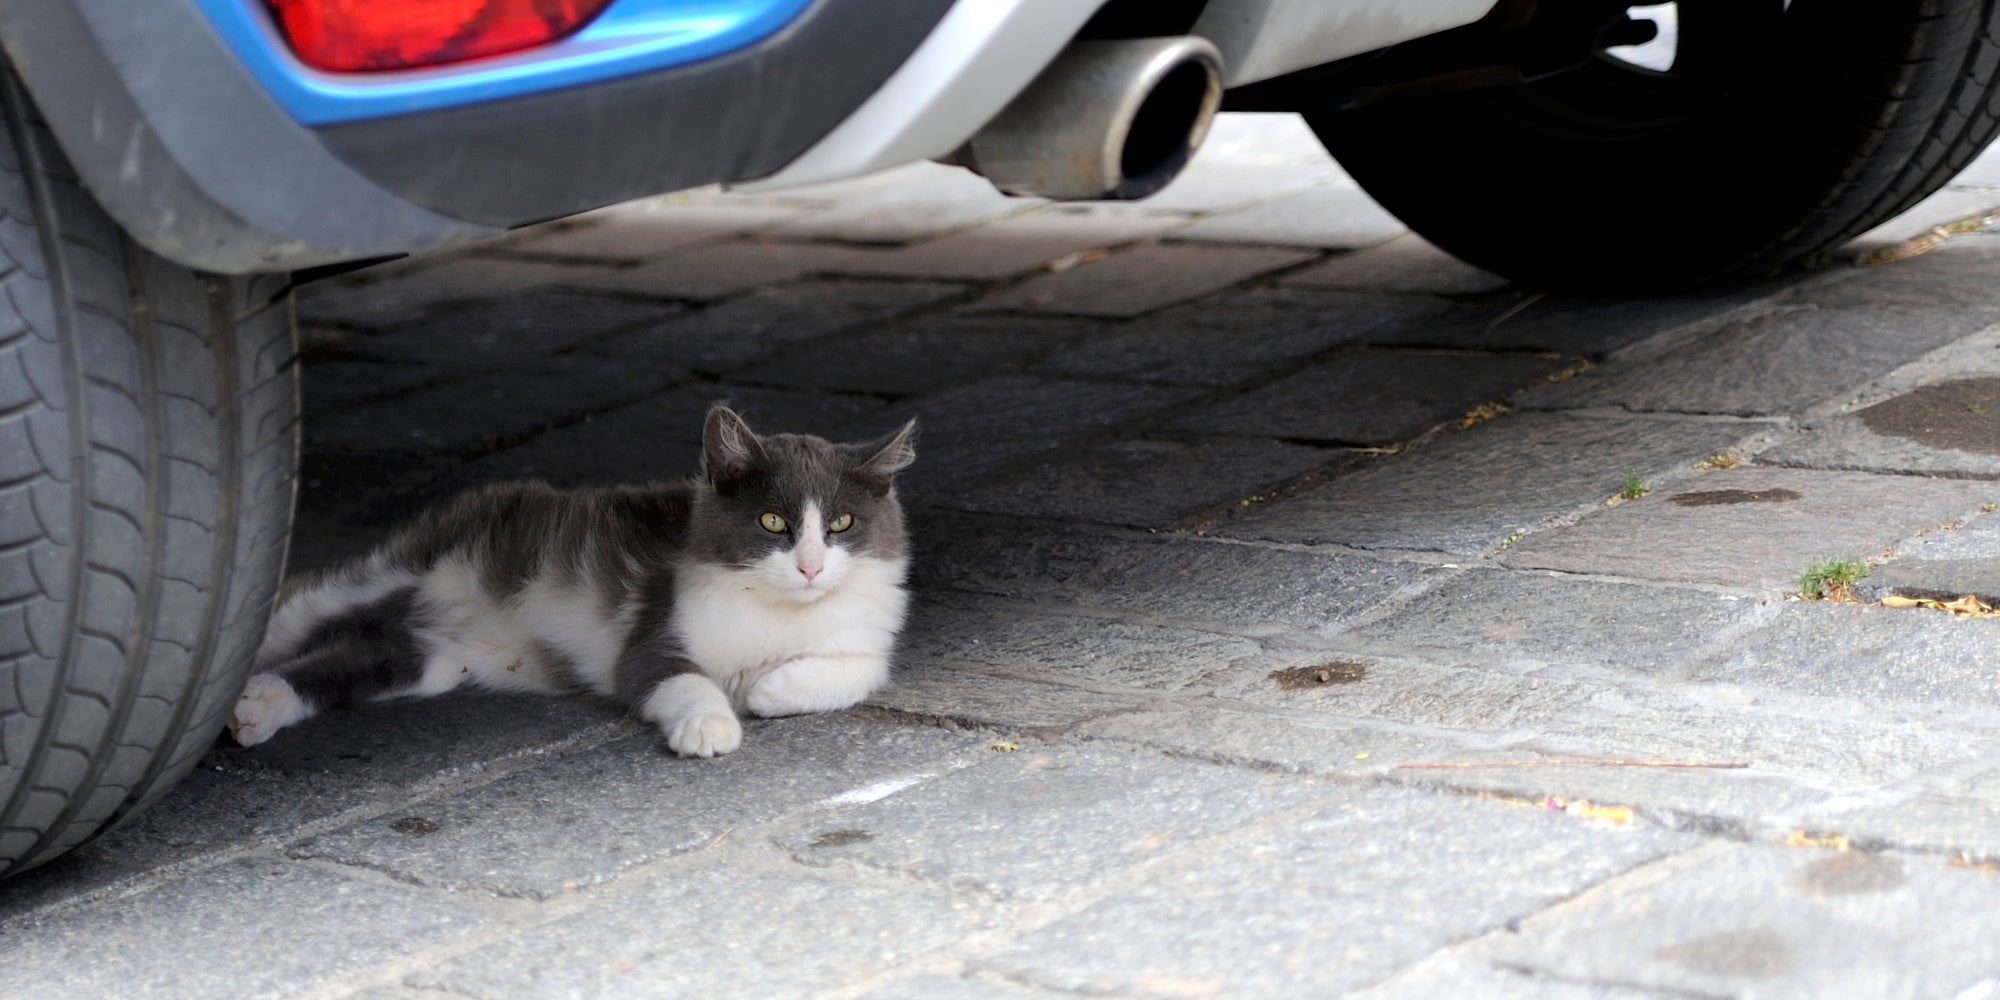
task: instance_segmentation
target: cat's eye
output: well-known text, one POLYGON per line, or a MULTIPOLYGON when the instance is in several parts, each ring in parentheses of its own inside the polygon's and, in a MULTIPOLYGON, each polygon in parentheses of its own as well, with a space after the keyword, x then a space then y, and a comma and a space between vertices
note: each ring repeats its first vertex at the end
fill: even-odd
POLYGON ((845 531, 852 527, 854 523, 853 515, 847 513, 843 513, 834 517, 828 524, 828 530, 836 533, 845 531))
POLYGON ((784 533, 789 527, 787 520, 782 516, 774 512, 765 512, 760 516, 759 523, 766 530, 773 533, 784 533))

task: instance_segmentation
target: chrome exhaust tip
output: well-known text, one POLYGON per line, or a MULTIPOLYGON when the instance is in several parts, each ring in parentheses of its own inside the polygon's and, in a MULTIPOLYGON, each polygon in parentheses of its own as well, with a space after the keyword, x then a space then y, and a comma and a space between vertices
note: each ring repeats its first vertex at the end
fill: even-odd
POLYGON ((1222 99, 1221 55, 1203 37, 1179 37, 1075 42, 1000 113, 969 140, 950 160, 990 179, 1002 192, 1061 200, 1132 200, 1158 192, 1177 176, 1201 144, 1222 99))

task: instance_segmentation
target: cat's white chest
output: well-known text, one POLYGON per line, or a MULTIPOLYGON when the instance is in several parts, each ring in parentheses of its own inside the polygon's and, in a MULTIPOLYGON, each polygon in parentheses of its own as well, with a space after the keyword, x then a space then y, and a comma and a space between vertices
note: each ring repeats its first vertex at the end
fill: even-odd
POLYGON ((908 598, 902 586, 903 563, 858 559, 839 588, 810 603, 792 602, 762 589, 754 577, 740 570, 695 564, 686 565, 677 574, 673 622, 687 656, 709 676, 725 683, 745 673, 760 672, 801 657, 828 656, 888 657, 904 616, 908 598))

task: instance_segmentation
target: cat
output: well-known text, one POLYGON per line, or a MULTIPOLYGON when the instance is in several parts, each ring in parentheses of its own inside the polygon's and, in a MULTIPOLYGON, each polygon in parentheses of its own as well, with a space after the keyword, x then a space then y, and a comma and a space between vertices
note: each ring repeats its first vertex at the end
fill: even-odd
POLYGON ((707 758, 738 749, 743 732, 736 709, 763 718, 840 710, 858 703, 887 681, 890 655, 906 610, 906 534, 894 477, 914 460, 914 420, 871 444, 837 444, 805 434, 756 435, 737 413, 720 404, 706 413, 699 470, 685 482, 560 491, 536 481, 478 489, 420 515, 369 555, 292 587, 278 605, 228 726, 240 745, 253 746, 327 708, 373 699, 437 695, 464 684, 505 691, 588 692, 618 700, 661 729, 672 752, 707 758))

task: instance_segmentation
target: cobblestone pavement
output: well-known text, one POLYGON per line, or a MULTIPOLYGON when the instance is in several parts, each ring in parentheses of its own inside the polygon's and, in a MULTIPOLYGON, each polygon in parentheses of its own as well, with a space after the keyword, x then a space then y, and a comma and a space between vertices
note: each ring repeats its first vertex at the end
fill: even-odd
MULTIPOLYGON (((759 426, 859 437, 919 416, 924 436, 911 481, 919 597, 894 685, 859 711, 751 725, 740 753, 707 762, 672 758, 657 735, 592 701, 469 695, 328 715, 248 751, 221 744, 177 793, 137 823, 0 889, 0 996, 366 996, 1314 997, 1993 996, 2000 990, 2000 622, 1935 607, 1974 593, 1999 604, 2000 332, 2000 238, 1970 234, 1924 256, 1749 288, 1651 301, 1587 301, 1529 294, 1442 256, 1371 205, 1288 118, 1228 118, 1192 173, 1151 203, 1074 208, 999 197, 962 171, 924 165, 845 185, 751 197, 687 193, 320 283, 301 292, 307 442, 295 568, 353 553, 414 505, 476 481, 531 475, 573 484, 682 474, 693 465, 702 408, 729 398, 759 426), (1827 556, 1869 564, 1850 601, 1799 601, 1800 574, 1827 556)), ((1870 245, 2000 201, 2000 170, 1988 159, 1870 245)))

